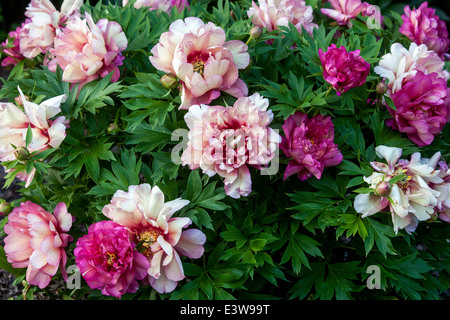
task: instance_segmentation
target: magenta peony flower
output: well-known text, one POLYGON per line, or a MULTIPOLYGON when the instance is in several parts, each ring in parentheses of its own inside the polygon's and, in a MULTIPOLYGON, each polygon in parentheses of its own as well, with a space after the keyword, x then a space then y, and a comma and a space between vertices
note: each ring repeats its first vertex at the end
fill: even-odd
POLYGON ((304 0, 259 0, 258 5, 252 0, 252 7, 247 12, 248 17, 252 19, 253 24, 262 28, 266 28, 269 32, 278 29, 279 26, 289 27, 289 23, 292 23, 301 34, 302 30, 302 26, 311 36, 314 28, 317 28, 317 24, 313 23, 313 11, 311 6, 307 5, 304 0))
POLYGON ((117 22, 100 19, 95 25, 89 13, 85 13, 86 18, 83 20, 77 16, 72 17, 67 23, 66 27, 55 37, 54 46, 50 51, 55 57, 47 63, 50 71, 56 72, 57 64, 63 69, 63 80, 72 83, 80 83, 80 87, 86 83, 91 81, 99 77, 103 77, 114 71, 111 81, 116 82, 120 76, 120 72, 118 66, 122 65, 122 61, 124 58, 121 53, 127 46, 127 39, 121 27, 117 22))
POLYGON ((11 31, 8 33, 8 37, 1 45, 1 50, 7 57, 3 59, 1 65, 4 67, 10 65, 16 65, 20 61, 24 59, 24 57, 21 52, 20 47, 20 41, 19 36, 25 24, 22 23, 21 27, 17 27, 15 31, 11 31), (9 43, 11 39, 12 43, 9 43))
POLYGON ((268 165, 273 158, 278 144, 281 140, 280 136, 273 130, 269 126, 273 118, 272 110, 267 110, 269 103, 268 99, 264 98, 257 93, 249 97, 239 98, 232 107, 197 105, 191 107, 185 116, 185 120, 189 128, 189 140, 186 149, 183 153, 181 159, 183 165, 188 165, 192 170, 200 168, 209 176, 217 174, 224 178, 226 194, 234 198, 250 195, 251 189, 251 176, 247 164, 259 169, 263 166, 268 165))
POLYGON ((428 8, 428 2, 423 2, 418 9, 411 10, 410 6, 405 6, 403 16, 402 14, 403 24, 398 30, 403 34, 418 45, 422 44, 426 44, 429 49, 434 51, 444 60, 444 55, 449 49, 450 41, 445 21, 441 20, 435 13, 435 9, 428 8))
MULTIPOLYGON (((149 10, 162 10, 166 12, 170 13, 172 7, 177 7, 180 12, 187 6, 188 6, 188 0, 137 0, 134 4, 134 8, 138 9, 142 7, 149 7, 149 10)), ((127 3, 128 5, 129 0, 123 0, 121 5, 126 6, 127 3)))
POLYGON ((8 260, 14 268, 27 268, 26 278, 29 283, 38 286, 42 289, 48 285, 51 279, 59 269, 64 279, 67 280, 67 274, 65 268, 67 257, 64 249, 73 238, 67 233, 70 229, 72 224, 72 216, 67 212, 67 208, 64 203, 60 203, 55 207, 54 216, 38 205, 29 201, 26 201, 14 209, 8 216, 8 221, 4 228, 6 235, 4 249, 8 260))
POLYGON ((381 25, 383 18, 378 8, 366 2, 361 2, 361 0, 329 0, 333 8, 334 9, 324 8, 321 9, 321 13, 337 21, 338 25, 345 25, 350 28, 352 27, 351 19, 355 19, 360 13, 363 16, 370 16, 374 18, 377 24, 381 25))
POLYGON ((145 271, 149 273, 146 279, 155 290, 161 293, 166 293, 174 290, 178 282, 185 278, 180 256, 186 256, 192 259, 199 259, 203 254, 204 250, 203 245, 207 239, 204 233, 197 229, 182 230, 192 223, 191 218, 181 217, 172 218, 173 214, 189 203, 189 201, 180 199, 164 202, 164 195, 157 186, 152 188, 147 184, 129 186, 127 193, 119 189, 114 195, 110 204, 105 206, 102 211, 104 215, 120 225, 127 228, 131 234, 133 242, 137 244, 137 250, 143 254, 150 264, 145 271))
POLYGON ((247 86, 239 77, 238 69, 245 69, 249 65, 250 58, 247 52, 247 45, 241 41, 235 40, 225 42, 225 31, 211 22, 205 24, 197 17, 188 17, 184 21, 180 19, 175 21, 170 25, 169 30, 161 35, 159 43, 152 48, 150 61, 156 69, 176 75, 180 80, 182 92, 180 109, 186 109, 195 104, 208 103, 219 97, 221 92, 225 92, 237 98, 246 96, 248 92, 247 86))
POLYGON ((411 140, 419 146, 422 146, 431 144, 435 136, 441 132, 444 126, 449 121, 450 107, 450 90, 447 86, 447 81, 441 77, 435 72, 429 74, 425 74, 418 69, 415 76, 403 81, 402 88, 391 95, 391 97, 397 110, 388 109, 393 118, 386 121, 386 124, 390 126, 394 129, 406 133, 411 140))
POLYGON ((334 127, 330 117, 324 117, 319 114, 309 119, 305 113, 298 111, 288 117, 282 127, 285 135, 279 147, 290 160, 284 174, 283 180, 286 180, 290 175, 296 174, 300 180, 305 180, 314 175, 319 180, 325 167, 337 165, 342 161, 343 157, 337 146, 333 143, 334 137, 334 127))
POLYGON ((75 259, 76 264, 88 285, 93 289, 99 289, 105 295, 110 295, 119 298, 126 293, 135 293, 138 289, 138 284, 137 280, 141 280, 146 277, 149 266, 147 258, 136 250, 136 245, 130 241, 130 237, 128 229, 112 221, 100 221, 89 226, 87 235, 82 236, 77 242, 77 246, 74 251, 75 259))
POLYGON ((360 50, 348 52, 344 46, 337 48, 335 44, 332 44, 324 53, 320 47, 318 54, 324 69, 323 74, 326 81, 331 84, 333 88, 337 91, 337 95, 340 95, 350 89, 364 84, 370 71, 370 64, 365 61, 360 55, 360 50))

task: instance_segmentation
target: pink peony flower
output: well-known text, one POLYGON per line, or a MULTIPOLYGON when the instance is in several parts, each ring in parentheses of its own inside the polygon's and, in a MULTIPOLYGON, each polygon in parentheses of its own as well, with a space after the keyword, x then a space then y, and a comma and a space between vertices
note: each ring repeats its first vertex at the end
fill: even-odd
POLYGON ((370 193, 358 194, 355 199, 354 207, 357 212, 362 214, 363 218, 374 214, 388 208, 391 213, 395 234, 401 229, 405 229, 409 233, 413 232, 416 228, 419 221, 425 221, 431 218, 434 213, 434 209, 438 202, 439 192, 430 188, 427 182, 431 180, 437 182, 443 181, 438 176, 439 172, 422 160, 419 152, 412 154, 411 161, 400 159, 403 149, 384 146, 379 146, 375 148, 377 156, 386 160, 387 164, 375 161, 370 163, 375 170, 372 175, 363 178, 374 191, 370 193), (395 177, 395 182, 391 181, 395 177))
POLYGON ((77 242, 77 246, 74 251, 76 266, 91 289, 100 289, 103 295, 110 295, 119 298, 126 293, 133 293, 137 291, 139 286, 137 280, 141 280, 147 276, 147 272, 149 265, 147 258, 136 250, 136 245, 130 241, 130 237, 128 229, 112 221, 100 221, 89 226, 87 235, 82 236, 77 242))
POLYGON ((42 53, 47 53, 52 46, 56 35, 56 31, 70 16, 79 15, 79 10, 84 0, 64 0, 61 6, 61 12, 57 11, 53 4, 48 0, 31 0, 26 10, 25 15, 30 19, 26 19, 25 24, 22 28, 20 35, 20 45, 21 53, 27 58, 33 58, 42 53))
MULTIPOLYGON (((11 144, 13 144, 18 149, 26 147, 26 136, 29 125, 31 127, 32 139, 27 148, 30 153, 37 151, 42 151, 51 148, 58 148, 66 136, 65 129, 69 121, 63 116, 50 120, 61 111, 60 104, 65 101, 66 96, 62 95, 43 101, 38 105, 25 99, 23 94, 19 87, 18 87, 23 103, 24 111, 11 103, 0 103, 0 161, 10 161, 16 159, 15 150, 11 144)), ((35 168, 28 174, 24 172, 17 174, 18 178, 26 181, 25 187, 28 187, 34 176, 35 168)))
POLYGON ((337 146, 333 143, 334 137, 334 127, 330 117, 324 117, 319 114, 309 119, 305 113, 298 111, 288 117, 282 127, 285 135, 282 139, 280 146, 284 153, 290 160, 284 174, 283 180, 286 180, 290 175, 296 174, 300 180, 305 180, 313 176, 320 179, 325 167, 338 165, 342 161, 343 157, 337 146))
POLYGON ((350 28, 353 26, 350 20, 354 19, 360 14, 363 16, 369 16, 374 18, 377 25, 381 25, 383 18, 378 8, 366 2, 361 2, 361 0, 330 0, 333 9, 323 8, 321 9, 321 13, 337 21, 338 25, 345 25, 350 28))
POLYGON ((403 23, 399 30, 404 35, 417 44, 426 44, 429 49, 435 51, 444 60, 444 54, 448 52, 450 41, 445 21, 441 20, 435 13, 435 9, 428 8, 428 2, 423 2, 418 9, 412 9, 408 6, 404 6, 404 14, 402 15, 403 23))
POLYGON ((7 237, 4 239, 5 245, 4 247, 8 262, 10 262, 14 268, 27 268, 26 274, 26 278, 29 283, 38 286, 42 289, 48 285, 51 279, 59 269, 64 279, 67 280, 67 274, 65 268, 67 257, 66 253, 64 249, 73 238, 67 233, 70 229, 72 224, 72 216, 67 212, 67 208, 65 204, 61 202, 55 207, 53 215, 46 211, 38 205, 29 201, 26 201, 14 209, 8 216, 8 221, 4 228, 7 237))
POLYGON ((313 11, 311 6, 307 5, 304 0, 258 0, 258 5, 252 0, 252 7, 247 12, 248 17, 252 19, 253 24, 262 28, 267 28, 268 32, 279 29, 279 26, 289 27, 289 23, 292 23, 301 34, 302 30, 302 27, 312 36, 313 29, 318 27, 317 24, 313 23, 313 11))
POLYGON ((332 44, 324 53, 320 47, 318 54, 324 69, 323 74, 326 81, 331 84, 333 88, 337 91, 337 95, 340 95, 350 89, 364 84, 370 71, 370 64, 365 61, 360 55, 360 50, 348 52, 344 46, 337 48, 335 44, 332 44))
POLYGON ((188 165, 192 170, 200 168, 209 176, 217 174, 224 178, 226 194, 234 198, 250 195, 251 189, 251 176, 247 164, 259 169, 267 165, 273 159, 278 144, 281 140, 280 136, 272 129, 268 127, 273 118, 272 112, 268 109, 269 101, 255 92, 252 96, 238 99, 232 107, 197 105, 191 107, 185 116, 185 120, 190 130, 187 148, 183 153, 181 159, 183 165, 188 165))
POLYGON ((16 65, 20 61, 24 59, 24 57, 21 52, 20 47, 20 41, 19 36, 25 24, 23 22, 21 27, 17 27, 15 31, 11 31, 8 33, 8 37, 1 45, 1 50, 7 57, 3 59, 1 64, 4 68, 9 65, 16 65), (12 43, 9 43, 11 39, 12 43))
POLYGON ((175 21, 170 25, 169 30, 161 35, 159 43, 152 48, 150 61, 156 69, 176 75, 180 79, 182 94, 181 98, 182 102, 180 109, 186 109, 195 104, 208 103, 219 97, 221 92, 225 92, 237 98, 245 96, 249 93, 246 85, 239 77, 238 70, 246 68, 249 64, 250 58, 247 52, 247 45, 240 41, 236 40, 225 42, 225 31, 211 22, 205 24, 197 17, 188 17, 184 21, 180 19, 175 21))
MULTIPOLYGON (((142 7, 149 7, 149 10, 162 10, 166 12, 170 13, 172 7, 177 7, 180 12, 187 6, 188 6, 188 0, 137 0, 134 4, 134 8, 138 9, 142 7)), ((129 0, 122 0, 122 5, 125 6, 128 4, 129 0)))
POLYGON ((440 133, 449 119, 450 111, 450 88, 447 88, 447 81, 434 72, 429 74, 425 74, 418 69, 416 75, 408 80, 404 81, 401 89, 390 96, 397 110, 394 110, 388 107, 388 111, 394 118, 386 120, 386 124, 394 129, 407 134, 410 139, 419 146, 422 146, 431 144, 435 136, 440 133))
POLYGON ((131 234, 133 242, 137 244, 137 249, 149 260, 148 276, 146 280, 157 292, 166 293, 174 290, 178 282, 185 278, 180 256, 186 256, 192 259, 199 259, 203 254, 204 250, 203 245, 207 238, 199 229, 191 229, 183 231, 182 229, 188 227, 192 222, 188 217, 171 218, 173 214, 189 203, 189 201, 180 199, 164 202, 164 195, 157 186, 152 188, 147 183, 136 186, 130 186, 127 193, 119 189, 114 195, 110 204, 105 206, 102 211, 104 215, 118 224, 127 228, 131 234))
POLYGON ((58 64, 64 71, 63 76, 63 80, 71 83, 80 83, 80 87, 86 83, 91 81, 99 77, 103 77, 114 71, 111 81, 114 82, 118 80, 120 76, 120 72, 118 66, 122 65, 122 61, 124 58, 121 53, 127 46, 127 39, 121 27, 117 22, 100 19, 95 25, 89 13, 85 13, 86 19, 83 20, 77 16, 72 17, 67 23, 66 27, 56 36, 54 44, 54 48, 49 51, 55 56, 48 64, 49 70, 55 72, 58 64))

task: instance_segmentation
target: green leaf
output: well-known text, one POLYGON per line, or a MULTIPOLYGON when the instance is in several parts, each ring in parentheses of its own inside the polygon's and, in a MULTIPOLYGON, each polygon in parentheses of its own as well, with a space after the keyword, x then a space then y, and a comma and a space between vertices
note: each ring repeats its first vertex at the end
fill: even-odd
POLYGON ((26 146, 27 148, 30 144, 33 138, 33 134, 31 128, 31 124, 29 124, 28 127, 26 134, 26 146))

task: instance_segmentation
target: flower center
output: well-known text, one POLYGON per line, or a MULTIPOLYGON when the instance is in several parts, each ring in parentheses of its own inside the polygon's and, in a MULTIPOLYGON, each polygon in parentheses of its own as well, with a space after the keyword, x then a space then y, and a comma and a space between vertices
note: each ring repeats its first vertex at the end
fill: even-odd
POLYGON ((193 67, 193 71, 199 73, 202 77, 203 75, 205 66, 205 62, 201 60, 198 60, 193 63, 192 62, 193 67))
POLYGON ((152 257, 154 253, 152 251, 151 246, 156 242, 158 238, 161 233, 157 230, 154 229, 150 230, 146 230, 142 232, 137 236, 138 244, 139 251, 143 254, 148 258, 152 257))
POLYGON ((204 73, 205 64, 205 61, 207 61, 209 57, 209 53, 205 52, 198 51, 194 51, 187 56, 187 62, 192 64, 193 66, 193 71, 199 73, 202 77, 204 73))
POLYGON ((114 253, 106 252, 107 257, 106 262, 108 266, 112 266, 117 259, 117 255, 114 253))

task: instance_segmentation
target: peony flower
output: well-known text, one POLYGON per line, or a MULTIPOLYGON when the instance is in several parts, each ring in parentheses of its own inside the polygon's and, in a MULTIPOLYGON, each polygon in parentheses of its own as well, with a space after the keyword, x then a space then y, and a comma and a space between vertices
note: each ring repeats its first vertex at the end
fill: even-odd
MULTIPOLYGON (((138 9, 142 7, 149 7, 149 10, 162 10, 168 13, 170 13, 172 7, 177 7, 177 8, 180 12, 184 10, 185 6, 189 5, 188 4, 188 0, 137 0, 134 4, 134 8, 138 9)), ((129 0, 122 0, 122 5, 125 6, 128 4, 129 0)))
POLYGON ((74 251, 76 266, 91 289, 100 289, 103 295, 110 295, 119 298, 126 293, 135 293, 139 288, 137 280, 141 280, 146 277, 149 264, 147 258, 136 250, 136 245, 130 241, 128 229, 112 221, 100 221, 89 226, 87 235, 82 236, 77 242, 77 246, 74 251))
POLYGON ((364 84, 370 71, 370 64, 365 61, 360 55, 360 50, 348 52, 344 46, 337 48, 335 44, 332 44, 324 53, 320 47, 318 54, 324 69, 323 74, 326 81, 331 84, 333 88, 337 91, 337 95, 340 95, 350 89, 364 84))
POLYGON ((152 188, 147 184, 129 186, 127 193, 119 189, 114 195, 110 204, 105 206, 102 211, 104 215, 120 225, 127 228, 131 234, 132 241, 137 244, 137 250, 147 258, 150 264, 147 280, 154 289, 161 293, 166 293, 174 290, 178 282, 185 278, 180 256, 186 256, 192 259, 199 259, 203 254, 204 250, 203 245, 207 238, 199 229, 190 229, 183 231, 182 229, 187 227, 193 222, 187 217, 172 218, 173 214, 188 204, 189 200, 177 199, 164 203, 164 195, 157 186, 152 188))
MULTIPOLYGON (((62 95, 43 101, 38 105, 25 99, 25 97, 18 86, 19 92, 23 101, 24 111, 11 103, 0 103, 0 161, 10 161, 16 159, 15 150, 12 144, 18 149, 26 147, 30 153, 37 151, 42 151, 51 148, 58 148, 66 136, 65 130, 68 123, 64 115, 51 120, 55 116, 61 111, 60 104, 66 100, 66 95, 62 95), (32 133, 32 140, 28 146, 26 146, 26 137, 29 125, 32 133)), ((28 187, 34 176, 35 168, 28 174, 24 172, 17 174, 18 178, 26 181, 25 187, 28 187)))
POLYGON ((272 112, 268 109, 269 101, 255 92, 252 96, 238 99, 232 107, 197 105, 191 107, 185 116, 185 120, 190 130, 187 148, 183 153, 181 159, 183 165, 188 165, 193 170, 200 167, 209 177, 218 174, 224 178, 226 194, 234 198, 250 195, 251 189, 251 177, 247 164, 259 169, 267 165, 273 159, 278 144, 281 140, 280 136, 273 130, 269 126, 273 118, 272 112))
POLYGON ((19 37, 25 24, 23 22, 21 27, 17 27, 15 31, 11 31, 8 33, 8 37, 1 45, 1 50, 7 57, 3 59, 1 64, 4 68, 9 65, 16 65, 20 61, 24 59, 24 57, 21 52, 20 47, 20 41, 19 37), (9 42, 12 41, 12 43, 9 42))
POLYGON ((290 175, 296 174, 300 180, 305 180, 313 176, 320 179, 325 167, 338 165, 342 161, 343 157, 337 146, 333 143, 334 135, 334 127, 330 117, 324 117, 319 114, 309 119, 305 113, 298 111, 288 117, 282 127, 285 135, 282 139, 280 146, 284 153, 290 160, 284 174, 283 180, 286 180, 290 175))
POLYGON ((333 8, 334 9, 324 8, 321 9, 321 13, 337 21, 338 25, 345 25, 350 28, 353 26, 350 20, 354 19, 360 14, 363 16, 369 16, 374 18, 377 25, 381 25, 383 17, 381 15, 379 8, 372 5, 366 2, 361 2, 361 0, 329 0, 333 8))
POLYGON ((38 286, 42 289, 46 287, 59 268, 64 279, 67 280, 67 274, 65 268, 67 257, 66 253, 64 249, 73 238, 67 233, 70 229, 72 224, 72 216, 67 212, 67 208, 65 204, 61 202, 55 207, 53 215, 46 211, 38 205, 29 201, 21 203, 20 207, 16 207, 8 216, 8 221, 4 228, 7 237, 4 239, 5 245, 4 247, 8 262, 15 268, 27 268, 26 274, 26 278, 29 283, 38 286))
POLYGON ((152 48, 150 61, 156 69, 176 75, 180 80, 182 93, 181 97, 182 103, 179 109, 186 109, 195 104, 208 103, 219 97, 221 92, 225 92, 237 98, 246 96, 248 92, 246 84, 239 78, 238 69, 243 69, 248 66, 250 59, 247 49, 247 45, 240 41, 236 40, 225 42, 225 31, 211 22, 205 24, 197 17, 188 17, 184 21, 180 19, 175 21, 170 25, 169 30, 161 35, 159 43, 152 48))
POLYGON ((317 24, 313 23, 313 11, 311 6, 307 5, 304 0, 258 0, 258 5, 252 0, 252 7, 247 12, 248 17, 252 19, 253 24, 262 28, 267 28, 268 32, 279 29, 279 26, 289 27, 289 23, 292 23, 301 34, 302 32, 302 27, 312 36, 313 29, 318 27, 317 24))
POLYGON ((71 16, 79 15, 79 10, 84 0, 64 0, 61 6, 61 12, 57 11, 53 4, 48 0, 31 0, 26 10, 25 14, 28 18, 22 28, 20 35, 20 45, 21 53, 27 58, 33 58, 42 53, 47 53, 52 46, 56 34, 56 30, 71 16))
POLYGON ((80 83, 80 87, 86 83, 91 81, 99 77, 104 77, 109 73, 114 72, 110 81, 115 82, 120 78, 120 72, 118 66, 122 65, 122 61, 124 58, 121 53, 127 46, 127 39, 121 27, 117 22, 100 19, 95 25, 89 13, 85 13, 86 18, 83 20, 77 16, 72 17, 67 23, 66 27, 55 37, 54 48, 49 51, 55 56, 48 64, 49 70, 55 72, 58 64, 63 70, 63 80, 72 83, 80 83))
POLYGON ((402 88, 403 81, 415 76, 417 70, 419 70, 426 74, 436 72, 438 76, 446 80, 450 78, 450 74, 444 69, 444 63, 434 51, 428 49, 425 44, 418 45, 412 42, 408 50, 399 43, 395 43, 391 45, 391 52, 383 55, 378 65, 374 69, 375 72, 382 77, 388 80, 388 90, 387 92, 389 96, 402 88))
POLYGON ((430 145, 433 141, 435 136, 440 133, 449 119, 450 111, 450 88, 447 88, 447 81, 434 72, 429 74, 425 74, 421 71, 417 70, 416 75, 408 80, 403 82, 402 88, 390 96, 396 108, 396 111, 388 107, 388 111, 394 118, 386 120, 386 124, 394 129, 407 134, 410 139, 419 146, 430 145))
POLYGON ((444 60, 444 55, 449 49, 450 41, 445 21, 441 20, 435 13, 435 9, 428 8, 428 2, 423 2, 418 9, 412 9, 408 6, 404 6, 404 14, 402 15, 403 23, 399 30, 403 34, 418 45, 422 44, 426 44, 429 49, 434 51, 444 60))
POLYGON ((370 193, 358 194, 355 199, 354 207, 357 212, 362 214, 363 218, 374 214, 388 208, 391 214, 394 230, 396 233, 401 229, 406 229, 409 233, 414 231, 417 226, 418 221, 424 221, 429 219, 434 213, 434 208, 438 202, 439 192, 430 188, 427 182, 431 179, 437 182, 439 172, 429 165, 421 161, 420 153, 417 152, 412 155, 410 161, 404 160, 399 160, 403 149, 384 146, 378 146, 375 150, 378 157, 385 159, 387 163, 377 162, 371 162, 372 167, 376 170, 370 177, 364 177, 364 181, 368 183, 370 188, 375 191, 370 193))

